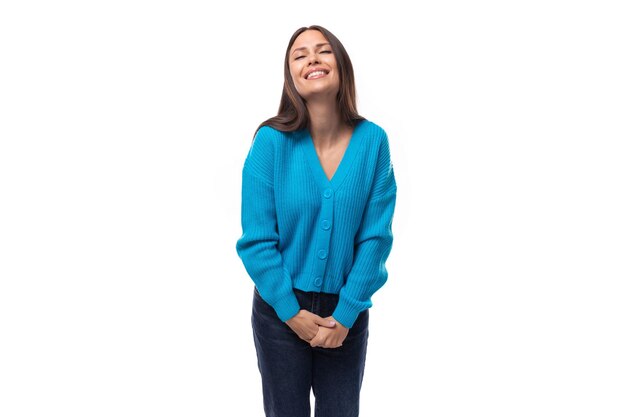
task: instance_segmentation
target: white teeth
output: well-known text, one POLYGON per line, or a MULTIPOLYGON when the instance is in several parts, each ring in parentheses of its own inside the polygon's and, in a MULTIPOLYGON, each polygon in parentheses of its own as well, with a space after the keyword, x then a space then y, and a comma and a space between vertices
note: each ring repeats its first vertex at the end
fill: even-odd
POLYGON ((323 75, 326 73, 323 71, 315 71, 307 75, 307 79, 311 77, 317 76, 319 75, 323 75))

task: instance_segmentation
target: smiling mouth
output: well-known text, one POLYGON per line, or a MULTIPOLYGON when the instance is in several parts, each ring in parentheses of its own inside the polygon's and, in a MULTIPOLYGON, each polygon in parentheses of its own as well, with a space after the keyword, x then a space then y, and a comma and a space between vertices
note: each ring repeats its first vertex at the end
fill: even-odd
POLYGON ((323 70, 317 70, 311 72, 305 76, 305 79, 309 80, 316 79, 324 77, 328 74, 328 72, 323 70))

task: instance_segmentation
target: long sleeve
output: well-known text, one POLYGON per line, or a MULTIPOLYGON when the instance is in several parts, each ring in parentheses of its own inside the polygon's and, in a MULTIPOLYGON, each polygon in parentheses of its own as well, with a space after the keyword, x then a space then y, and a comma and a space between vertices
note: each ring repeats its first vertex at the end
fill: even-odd
POLYGON ((272 142, 273 138, 271 130, 262 127, 255 137, 243 167, 242 174, 242 193, 241 214, 242 234, 237 242, 236 249, 249 275, 255 284, 262 298, 272 306, 281 320, 285 321, 296 315, 300 308, 293 290, 292 282, 288 270, 284 268, 282 256, 278 248, 279 238, 276 213, 273 181, 274 151, 272 142))
POLYGON ((344 286, 340 290, 339 302, 332 316, 343 325, 350 328, 354 323, 360 312, 372 306, 371 297, 386 282, 388 275, 385 263, 390 253, 393 241, 392 224, 396 200, 396 183, 387 138, 384 134, 379 150, 373 186, 365 208, 360 226, 355 237, 355 250, 353 264, 344 286))

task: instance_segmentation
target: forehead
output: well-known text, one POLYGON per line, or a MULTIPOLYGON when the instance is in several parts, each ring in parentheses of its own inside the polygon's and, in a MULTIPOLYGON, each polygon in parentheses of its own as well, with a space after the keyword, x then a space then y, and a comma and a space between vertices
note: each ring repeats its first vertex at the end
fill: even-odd
POLYGON ((327 43, 328 41, 320 31, 316 30, 306 30, 297 37, 293 44, 291 48, 292 51, 298 48, 304 47, 308 47, 312 48, 316 45, 320 43, 327 43))

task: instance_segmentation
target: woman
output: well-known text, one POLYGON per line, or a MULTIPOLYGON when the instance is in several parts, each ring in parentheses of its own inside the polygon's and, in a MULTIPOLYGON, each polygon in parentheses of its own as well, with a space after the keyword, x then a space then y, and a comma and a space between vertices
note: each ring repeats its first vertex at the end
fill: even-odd
POLYGON ((368 314, 372 295, 388 280, 385 264, 392 246, 392 222, 396 198, 396 184, 385 130, 357 114, 353 69, 346 50, 332 33, 320 26, 298 28, 289 41, 284 62, 285 80, 278 114, 262 123, 257 130, 243 167, 241 220, 243 233, 237 242, 237 252, 255 285, 252 314, 253 334, 262 381, 265 413, 268 417, 310 417, 310 391, 315 395, 315 417, 357 416, 368 338, 368 314))

